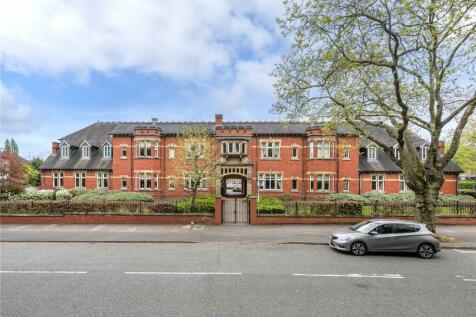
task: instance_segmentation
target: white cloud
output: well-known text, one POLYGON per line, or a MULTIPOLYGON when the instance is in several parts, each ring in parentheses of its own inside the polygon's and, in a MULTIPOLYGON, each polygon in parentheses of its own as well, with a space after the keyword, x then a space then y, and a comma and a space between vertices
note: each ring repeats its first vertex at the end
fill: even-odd
POLYGON ((31 108, 29 105, 21 103, 10 90, 6 88, 0 80, 0 130, 2 133, 14 133, 19 134, 30 131, 31 127, 31 108))
POLYGON ((230 80, 231 84, 220 87, 212 90, 210 97, 217 111, 234 116, 240 119, 248 119, 252 118, 261 120, 265 117, 269 117, 268 111, 274 100, 273 84, 274 80, 269 74, 278 60, 277 56, 271 56, 261 61, 239 61, 236 65, 234 72, 234 77, 230 80))
POLYGON ((2 43, 3 64, 11 71, 30 72, 53 75, 71 72, 81 81, 87 80, 90 71, 109 73, 124 69, 133 69, 148 73, 157 73, 174 79, 195 80, 209 77, 216 71, 230 65, 239 50, 247 50, 259 55, 272 43, 275 30, 273 19, 279 14, 282 6, 280 0, 243 1, 191 0, 160 0, 68 1, 55 0, 4 2, 0 15, 0 35, 2 43))

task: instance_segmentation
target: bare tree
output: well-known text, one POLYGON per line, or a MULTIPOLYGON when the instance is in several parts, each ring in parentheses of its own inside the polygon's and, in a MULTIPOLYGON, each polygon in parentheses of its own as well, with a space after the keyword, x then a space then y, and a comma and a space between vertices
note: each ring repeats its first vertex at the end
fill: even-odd
POLYGON ((454 0, 393 1, 387 0, 311 0, 305 1, 285 0, 285 16, 278 20, 285 36, 294 36, 294 43, 291 51, 272 72, 278 79, 275 86, 279 101, 274 105, 274 112, 287 114, 291 118, 304 115, 313 118, 324 115, 331 116, 338 122, 345 122, 351 125, 361 134, 380 146, 402 170, 408 186, 416 195, 417 219, 426 223, 431 230, 435 231, 435 207, 440 189, 444 181, 444 168, 456 153, 464 127, 473 114, 476 104, 475 76, 476 54, 476 1, 454 0), (368 127, 378 127, 385 130, 400 148, 400 158, 396 157, 392 148, 370 134, 368 127), (421 161, 417 148, 411 142, 415 131, 429 140, 427 160, 421 161), (438 155, 438 142, 443 132, 453 128, 451 143, 445 155, 438 155))

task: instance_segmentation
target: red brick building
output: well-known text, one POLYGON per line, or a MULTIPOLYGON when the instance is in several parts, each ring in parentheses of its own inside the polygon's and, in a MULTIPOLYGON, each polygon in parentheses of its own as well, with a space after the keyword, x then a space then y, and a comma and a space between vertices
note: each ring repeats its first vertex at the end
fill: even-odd
MULTIPOLYGON (((143 191, 161 199, 187 196, 184 186, 186 179, 175 179, 170 174, 170 166, 174 164, 176 135, 187 125, 205 125, 217 142, 217 150, 220 154, 220 179, 216 182, 218 191, 204 181, 202 192, 226 196, 256 194, 258 186, 262 195, 289 195, 296 199, 311 199, 323 194, 347 192, 356 194, 368 192, 396 193, 408 191, 402 176, 400 168, 377 146, 368 140, 355 134, 349 127, 342 126, 331 131, 318 125, 299 122, 225 122, 222 115, 216 115, 214 122, 159 122, 155 119, 149 122, 98 122, 66 136, 52 143, 52 153, 41 167, 42 188, 91 189, 107 188, 111 190, 134 191, 143 191)), ((442 194, 457 194, 457 179, 462 170, 451 161, 445 169, 446 180, 442 188, 442 194)), ((369 127, 370 132, 388 145, 393 147, 395 142, 381 129, 369 127)), ((427 142, 415 135, 414 145, 424 160, 427 152, 427 142)), ((443 142, 439 150, 444 151, 443 142)))

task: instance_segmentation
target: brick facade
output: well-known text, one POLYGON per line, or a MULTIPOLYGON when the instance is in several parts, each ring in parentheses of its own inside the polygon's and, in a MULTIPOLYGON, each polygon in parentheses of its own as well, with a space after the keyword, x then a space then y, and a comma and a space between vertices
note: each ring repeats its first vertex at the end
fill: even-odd
MULTIPOLYGON (((395 171, 373 172, 363 172, 359 170, 359 158, 362 154, 358 136, 350 134, 331 132, 315 127, 306 128, 303 133, 282 133, 278 130, 272 133, 256 133, 255 127, 258 123, 225 123, 222 116, 217 116, 215 122, 210 123, 217 139, 217 152, 221 153, 221 143, 228 139, 239 138, 246 141, 246 154, 239 158, 233 158, 222 155, 222 175, 233 173, 241 168, 241 175, 247 179, 247 194, 256 194, 258 182, 262 179, 263 185, 268 184, 275 186, 273 190, 262 188, 259 194, 274 196, 288 195, 295 199, 313 199, 329 193, 346 192, 357 194, 372 191, 372 175, 383 175, 383 193, 401 193, 400 173, 395 171), (276 154, 272 151, 272 157, 262 157, 264 144, 278 145, 276 154), (267 177, 275 179, 268 182, 267 177), (280 186, 276 185, 279 180, 280 186)), ((69 189, 76 188, 75 173, 84 173, 85 179, 84 188, 91 189, 97 188, 98 173, 108 173, 107 187, 112 190, 135 191, 144 191, 158 198, 171 198, 188 196, 183 187, 183 179, 174 179, 174 189, 170 185, 170 172, 174 159, 171 155, 171 150, 176 142, 176 137, 171 133, 163 133, 160 122, 157 126, 137 127, 128 132, 112 133, 103 136, 111 138, 109 143, 112 147, 112 161, 108 168, 55 168, 44 166, 41 173, 42 188, 54 189, 54 173, 62 173, 63 179, 62 187, 69 189), (145 158, 139 155, 141 142, 145 142, 151 147, 145 158), (145 182, 150 181, 151 189, 141 190, 141 176, 145 182)), ((444 194, 457 194, 457 173, 448 173, 441 191, 444 194)), ((53 146, 53 152, 48 160, 54 160, 59 154, 59 145, 55 142, 53 146)), ((211 188, 200 193, 214 194, 221 191, 211 188)))

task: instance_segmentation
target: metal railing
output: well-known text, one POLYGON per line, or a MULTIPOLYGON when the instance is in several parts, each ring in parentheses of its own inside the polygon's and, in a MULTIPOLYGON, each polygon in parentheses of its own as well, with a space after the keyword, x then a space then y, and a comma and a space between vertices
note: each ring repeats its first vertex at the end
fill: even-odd
MULTIPOLYGON (((270 208, 258 205, 258 215, 271 215, 269 214, 288 216, 301 216, 318 217, 322 216, 347 217, 367 217, 390 216, 414 216, 416 213, 416 206, 414 202, 399 201, 397 202, 381 202, 377 201, 371 202, 341 201, 296 201, 282 202, 280 206, 274 206, 270 208)), ((454 201, 450 202, 438 202, 435 214, 438 216, 476 216, 476 201, 454 201)))
POLYGON ((181 200, 166 200, 146 202, 142 201, 111 201, 105 200, 97 201, 49 200, 33 201, 35 200, 19 201, 0 201, 0 213, 4 213, 19 214, 23 213, 30 214, 53 214, 76 213, 82 213, 86 214, 93 213, 120 214, 167 214, 206 213, 214 213, 214 204, 196 202, 194 210, 190 210, 190 206, 189 202, 181 200))

